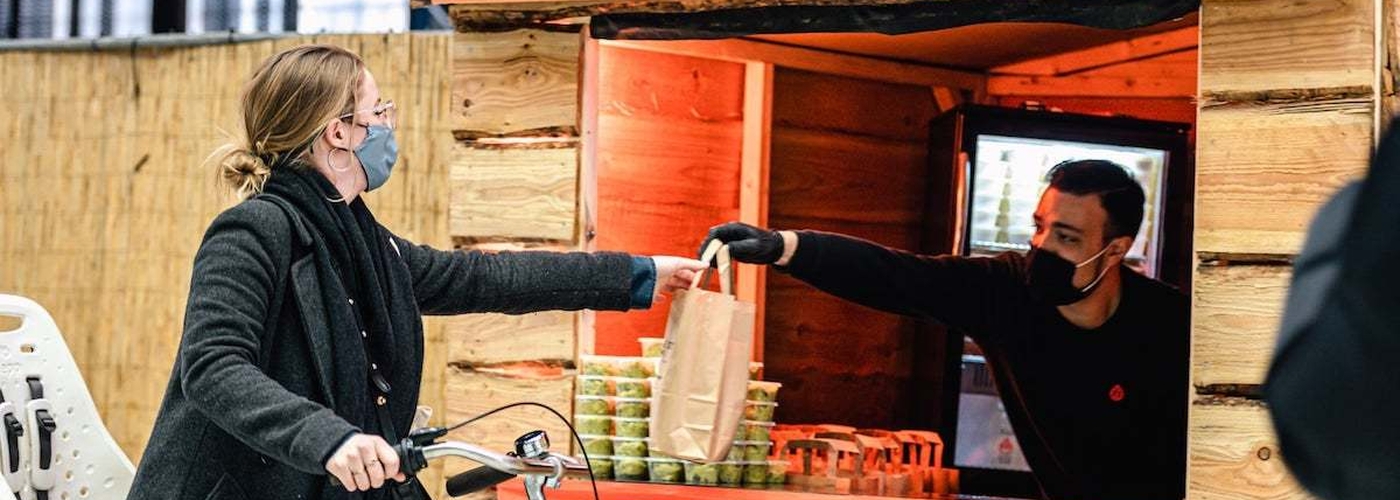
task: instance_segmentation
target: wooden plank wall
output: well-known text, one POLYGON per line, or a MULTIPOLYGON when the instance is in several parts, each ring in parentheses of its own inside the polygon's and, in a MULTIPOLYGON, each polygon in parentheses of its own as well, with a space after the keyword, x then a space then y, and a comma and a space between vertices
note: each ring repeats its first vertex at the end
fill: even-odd
MULTIPOLYGON (((937 110, 929 87, 899 85, 778 68, 774 77, 773 113, 769 218, 773 228, 825 230, 849 234, 899 248, 919 250, 925 221, 928 123, 937 110)), ((765 328, 766 378, 784 382, 778 419, 787 423, 839 423, 863 427, 906 428, 913 399, 929 397, 928 387, 910 387, 915 364, 937 354, 913 350, 918 327, 913 320, 882 313, 824 294, 781 273, 769 273, 765 328), (832 404, 831 395, 842 394, 842 404, 832 404)))
MULTIPOLYGON (((0 291, 30 297, 48 309, 63 332, 109 430, 134 463, 140 459, 171 372, 180 335, 193 255, 210 220, 232 203, 216 186, 215 171, 199 168, 205 157, 224 140, 220 130, 233 130, 240 88, 263 58, 302 43, 332 43, 363 55, 385 94, 398 102, 402 126, 396 134, 403 148, 395 175, 383 190, 365 196, 381 221, 407 239, 441 247, 448 247, 447 220, 448 95, 446 87, 450 37, 436 34, 297 37, 276 41, 179 49, 106 52, 0 52, 0 66, 7 68, 0 82, 0 136, 7 146, 0 149, 0 283, 0 291)), ((422 403, 441 407, 443 376, 443 321, 425 321, 428 346, 422 403)))
MULTIPOLYGON (((744 64, 623 48, 603 47, 600 52, 598 157, 596 167, 599 199, 607 201, 598 207, 598 250, 626 251, 644 255, 658 254, 694 256, 709 227, 739 218, 739 182, 743 124, 744 64)), ((596 349, 599 354, 640 355, 637 337, 663 337, 668 308, 663 302, 646 312, 599 312, 596 321, 596 349)))
MULTIPOLYGON (((455 246, 468 251, 533 250, 570 251, 590 248, 591 230, 585 215, 589 199, 579 174, 584 155, 582 135, 589 130, 586 114, 579 108, 583 97, 581 82, 587 75, 583 62, 584 38, 575 28, 561 27, 562 31, 527 29, 499 32, 460 32, 452 35, 451 75, 453 155, 451 166, 450 233, 455 246)), ((592 347, 580 341, 580 325, 588 325, 585 313, 549 312, 520 316, 494 314, 461 316, 448 320, 446 343, 445 421, 454 423, 511 403, 529 400, 545 404, 568 417, 572 412, 574 364, 578 352, 592 347)), ((516 409, 454 432, 450 437, 497 450, 512 450, 515 437, 535 429, 547 430, 560 450, 570 449, 567 427, 553 415, 539 408, 516 409)), ((446 469, 455 472, 478 466, 466 461, 447 461, 446 469)), ((477 498, 494 498, 494 492, 478 493, 477 498)))
POLYGON ((1264 402, 1256 400, 1274 344, 1293 256, 1298 252, 1312 214, 1338 187, 1364 173, 1373 143, 1377 97, 1375 1, 1345 0, 1328 3, 1299 3, 1276 0, 1205 1, 1202 8, 1195 245, 1197 256, 1193 317, 1193 383, 1195 391, 1190 420, 1188 499, 1256 498, 1309 498, 1285 470, 1264 402))

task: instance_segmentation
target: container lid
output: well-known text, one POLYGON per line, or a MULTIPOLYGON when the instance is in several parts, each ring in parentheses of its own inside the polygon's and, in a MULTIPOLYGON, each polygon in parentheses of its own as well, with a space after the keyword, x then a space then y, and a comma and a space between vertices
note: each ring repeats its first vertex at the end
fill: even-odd
POLYGON ((765 402, 761 401, 747 400, 746 404, 750 406, 764 406, 777 407, 779 403, 773 402, 765 402))
POLYGON ((755 388, 761 388, 775 391, 781 388, 782 384, 778 382, 768 381, 758 381, 752 380, 747 382, 750 389, 755 388))
POLYGON ((619 356, 597 355, 581 354, 579 357, 581 362, 585 364, 613 364, 620 365, 633 362, 642 361, 648 361, 652 358, 619 356))
POLYGON ((748 420, 742 420, 740 425, 746 425, 763 427, 767 427, 771 428, 776 426, 777 424, 773 422, 769 422, 748 420))
POLYGON ((620 403, 649 403, 653 400, 649 398, 632 398, 613 396, 589 395, 580 395, 582 394, 574 396, 576 400, 584 401, 599 400, 620 403))
POLYGON ((622 422, 650 422, 651 418, 626 417, 612 417, 615 421, 622 422))
POLYGON ((575 377, 579 380, 601 380, 617 382, 629 382, 636 383, 653 381, 656 378, 641 378, 620 376, 602 375, 579 374, 575 377))
POLYGON ((771 441, 735 441, 731 444, 739 446, 772 446, 774 443, 771 441))
POLYGON ((587 441, 592 440, 597 440, 610 439, 614 436, 606 435, 582 434, 578 434, 579 439, 587 441))

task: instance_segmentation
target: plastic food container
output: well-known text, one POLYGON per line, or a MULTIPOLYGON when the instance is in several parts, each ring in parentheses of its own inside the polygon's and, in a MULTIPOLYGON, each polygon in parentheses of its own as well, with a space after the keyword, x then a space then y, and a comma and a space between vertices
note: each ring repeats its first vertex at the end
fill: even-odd
POLYGON ((615 376, 619 375, 621 371, 620 362, 617 357, 588 355, 580 355, 580 374, 598 376, 615 376))
POLYGON ((652 383, 651 379, 639 379, 621 378, 616 380, 616 396, 625 398, 644 399, 651 397, 651 389, 652 383))
POLYGON ((768 441, 736 441, 732 445, 728 459, 732 461, 755 462, 762 462, 767 460, 769 452, 771 451, 772 443, 768 441), (736 455, 735 449, 739 450, 736 455))
POLYGON ((649 436, 650 418, 632 418, 616 417, 614 420, 616 430, 614 434, 620 437, 645 438, 649 436))
POLYGON ((614 406, 616 416, 630 418, 649 418, 651 400, 647 398, 620 398, 614 398, 614 406))
POLYGON ((576 431, 581 435, 585 435, 604 436, 613 434, 613 417, 588 415, 574 415, 574 426, 576 431))
POLYGON ((580 434, 579 438, 584 442, 584 449, 587 453, 590 460, 595 460, 601 457, 609 457, 614 454, 613 437, 604 435, 586 435, 580 434))
POLYGON ((733 462, 727 461, 718 464, 719 480, 719 484, 724 485, 738 485, 742 484, 744 466, 742 462, 733 462))
POLYGON ((629 378, 642 379, 646 379, 656 376, 659 363, 659 358, 650 358, 641 357, 637 358, 624 358, 621 362, 621 369, 620 376, 629 378))
POLYGON ((647 481, 649 477, 649 467, 646 458, 620 457, 613 457, 613 477, 620 480, 641 481, 647 481))
POLYGON ((743 476, 743 483, 748 485, 761 484, 784 484, 786 481, 786 475, 789 465, 788 461, 775 460, 767 461, 749 462, 744 465, 743 476))
POLYGON ((746 441, 752 441, 769 442, 771 439, 771 432, 775 425, 773 422, 748 421, 743 421, 740 425, 739 432, 735 439, 746 441))
POLYGON ((605 396, 580 395, 575 398, 575 415, 582 415, 614 416, 614 403, 611 397, 605 396))
POLYGON ((742 462, 745 451, 745 446, 742 441, 737 441, 732 444, 726 455, 725 461, 730 462, 742 462))
POLYGON ((687 462, 684 465, 685 479, 686 484, 697 485, 718 485, 720 465, 716 463, 701 463, 687 462))
POLYGON ((768 471, 766 484, 785 484, 786 480, 787 472, 790 468, 792 462, 785 460, 767 460, 768 471))
POLYGON ((636 378, 646 378, 655 376, 659 362, 659 358, 588 355, 580 355, 580 375, 636 378))
POLYGON ((616 388, 615 377, 608 376, 586 375, 579 375, 577 378, 577 386, 579 395, 602 396, 613 396, 616 392, 616 388))
POLYGON ((595 479, 603 480, 612 478, 613 464, 613 457, 607 456, 596 456, 590 455, 588 459, 589 466, 595 479))
POLYGON ((648 449, 649 445, 647 439, 641 438, 613 437, 611 442, 614 457, 632 457, 641 458, 648 457, 649 453, 648 449))
POLYGON ((763 444, 759 445, 746 445, 744 448, 744 452, 743 456, 745 461, 754 462, 760 462, 765 461, 768 459, 772 446, 771 444, 763 444))
POLYGON ((653 482, 666 483, 683 483, 685 478, 684 471, 684 461, 666 458, 648 458, 650 480, 653 482))
POLYGON ((770 402, 748 401, 745 408, 744 417, 745 420, 764 422, 772 422, 774 419, 774 414, 778 404, 770 402))
POLYGON ((766 402, 776 402, 777 394, 783 384, 776 382, 757 381, 751 380, 748 384, 747 399, 751 401, 766 402))
POLYGON ((639 338, 638 340, 640 344, 643 357, 650 358, 660 358, 662 355, 665 338, 639 338))

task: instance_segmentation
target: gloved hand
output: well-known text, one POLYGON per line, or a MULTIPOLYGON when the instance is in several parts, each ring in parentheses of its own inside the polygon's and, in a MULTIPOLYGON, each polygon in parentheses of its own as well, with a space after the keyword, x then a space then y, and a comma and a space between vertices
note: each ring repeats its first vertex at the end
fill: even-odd
POLYGON ((712 240, 718 240, 729 245, 730 255, 736 261, 753 264, 769 265, 777 263, 782 257, 784 249, 784 240, 778 232, 760 228, 740 222, 731 222, 711 228, 707 237, 700 247, 701 254, 712 240))

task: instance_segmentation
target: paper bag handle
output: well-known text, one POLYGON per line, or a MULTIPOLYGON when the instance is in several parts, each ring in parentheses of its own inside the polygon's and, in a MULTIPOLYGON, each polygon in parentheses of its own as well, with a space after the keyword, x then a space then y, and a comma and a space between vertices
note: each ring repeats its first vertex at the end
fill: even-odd
MULTIPOLYGON (((721 285, 721 292, 727 295, 733 295, 732 284, 733 279, 732 272, 732 261, 728 246, 717 239, 710 241, 702 253, 700 260, 706 264, 717 263, 721 285)), ((704 272, 698 273, 692 281, 691 288, 698 288, 711 274, 714 268, 707 268, 704 272)))

